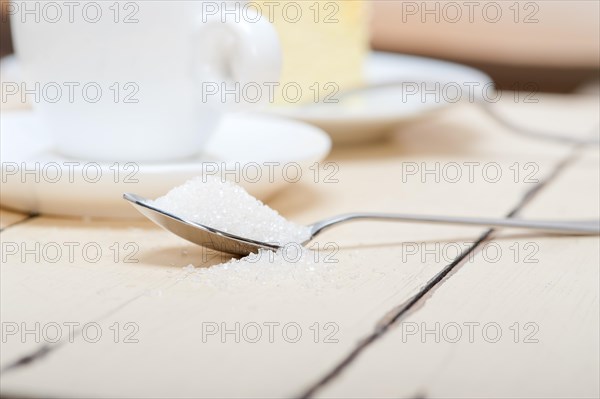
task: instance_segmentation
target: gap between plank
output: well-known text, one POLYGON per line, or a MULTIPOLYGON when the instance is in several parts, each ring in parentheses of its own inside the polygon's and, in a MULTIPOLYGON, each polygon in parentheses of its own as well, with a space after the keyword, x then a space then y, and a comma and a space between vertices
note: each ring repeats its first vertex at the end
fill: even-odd
MULTIPOLYGON (((449 273, 493 234, 494 229, 489 229, 478 238, 475 243, 462 253, 450 264, 437 274, 416 294, 408 300, 391 311, 385 319, 379 322, 373 332, 359 343, 343 360, 322 378, 301 394, 299 398, 310 398, 320 389, 333 380, 361 354, 367 347, 381 337, 424 297, 446 278, 449 273)), ((506 217, 513 217, 544 187, 548 184, 569 164, 574 161, 581 145, 577 145, 572 152, 559 163, 548 177, 529 190, 506 217)), ((9 371, 32 365, 64 346, 64 341, 53 345, 43 344, 28 354, 20 357, 8 364, 0 370, 0 375, 4 375, 9 371)), ((100 321, 120 310, 143 295, 147 289, 109 311, 103 316, 99 317, 96 321, 100 321)), ((4 228, 1 232, 40 216, 38 214, 31 214, 27 218, 4 228)))
MULTIPOLYGON (((20 357, 0 369, 0 378, 8 372, 31 364, 40 360, 64 346, 70 343, 65 340, 52 344, 45 344, 41 345, 30 353, 20 357)), ((162 285, 162 281, 153 287, 149 287, 144 289, 136 295, 108 311, 103 315, 93 320, 95 322, 101 322, 119 311, 128 305, 146 294, 150 290, 162 285)), ((73 338, 81 335, 82 328, 74 329, 73 338)), ((179 282, 175 281, 171 285, 177 284, 179 282)))
MULTIPOLYGON (((372 333, 362 340, 336 365, 320 379, 296 397, 307 399, 312 397, 321 389, 338 377, 349 366, 372 344, 383 336, 397 323, 404 318, 420 304, 421 304, 426 296, 430 295, 449 278, 450 273, 459 267, 467 257, 473 253, 494 234, 495 229, 488 229, 469 247, 425 284, 416 294, 386 314, 376 325, 372 333)), ((572 163, 576 160, 583 145, 576 144, 568 155, 559 162, 548 176, 526 192, 516 205, 505 217, 513 218, 545 187, 549 184, 572 163)))

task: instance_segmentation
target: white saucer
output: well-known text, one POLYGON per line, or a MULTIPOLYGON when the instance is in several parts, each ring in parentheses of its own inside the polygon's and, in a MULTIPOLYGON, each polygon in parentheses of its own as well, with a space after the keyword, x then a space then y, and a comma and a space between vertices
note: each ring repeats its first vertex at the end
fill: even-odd
POLYGON ((196 158, 178 162, 155 164, 103 164, 67 159, 53 152, 51 143, 31 110, 12 111, 4 112, 0 118, 1 130, 0 156, 2 161, 2 189, 0 193, 0 206, 21 211, 68 216, 118 217, 138 217, 138 213, 121 197, 124 192, 132 192, 152 199, 164 194, 172 188, 204 172, 217 174, 216 168, 231 171, 226 179, 236 181, 257 198, 264 200, 287 185, 309 178, 309 167, 327 156, 332 145, 328 136, 319 129, 303 123, 270 116, 246 114, 227 115, 217 132, 213 135, 204 152, 196 158), (297 164, 303 169, 303 176, 297 177, 297 164))
MULTIPOLYGON (((402 92, 413 88, 406 85, 403 89, 402 82, 420 85, 421 82, 438 82, 442 88, 446 85, 454 85, 469 90, 466 84, 479 89, 473 89, 476 99, 481 98, 483 87, 493 85, 493 80, 481 71, 459 64, 423 57, 380 52, 372 52, 368 58, 365 67, 365 90, 358 90, 345 94, 341 92, 335 96, 340 103, 320 103, 301 106, 281 106, 269 108, 268 112, 289 117, 315 125, 328 132, 335 143, 353 143, 373 140, 382 136, 389 132, 391 128, 434 109, 452 104, 456 97, 451 93, 438 95, 440 102, 433 95, 425 96, 424 101, 420 95, 410 95, 402 92)), ((470 100, 466 93, 461 100, 470 100)))

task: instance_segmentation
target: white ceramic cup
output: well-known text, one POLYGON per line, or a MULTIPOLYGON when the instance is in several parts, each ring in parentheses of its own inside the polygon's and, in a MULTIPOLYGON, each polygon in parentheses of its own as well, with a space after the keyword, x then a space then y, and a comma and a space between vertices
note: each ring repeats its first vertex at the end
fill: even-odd
POLYGON ((182 1, 154 0, 129 2, 95 1, 62 2, 13 2, 17 5, 29 3, 28 9, 10 9, 11 21, 17 56, 22 67, 25 80, 20 95, 33 105, 34 109, 53 136, 57 151, 66 156, 80 159, 104 161, 167 161, 185 158, 198 154, 226 107, 221 101, 207 101, 202 92, 204 83, 241 82, 278 82, 281 65, 281 53, 276 32, 264 18, 247 10, 241 18, 215 13, 214 5, 224 6, 224 2, 211 2, 211 16, 207 15, 206 0, 182 1), (44 10, 44 3, 54 3, 55 7, 44 10))

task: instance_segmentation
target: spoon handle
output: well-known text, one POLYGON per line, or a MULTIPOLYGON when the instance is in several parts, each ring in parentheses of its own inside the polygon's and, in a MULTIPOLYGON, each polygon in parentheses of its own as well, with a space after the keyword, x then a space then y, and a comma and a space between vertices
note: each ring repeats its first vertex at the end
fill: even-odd
POLYGON ((600 235, 600 220, 578 221, 559 221, 537 220, 529 220, 506 218, 485 218, 419 215, 376 213, 349 213, 329 218, 311 225, 312 237, 337 224, 358 220, 368 220, 391 221, 423 223, 453 224, 489 227, 504 227, 528 229, 554 233, 562 233, 582 235, 600 235))

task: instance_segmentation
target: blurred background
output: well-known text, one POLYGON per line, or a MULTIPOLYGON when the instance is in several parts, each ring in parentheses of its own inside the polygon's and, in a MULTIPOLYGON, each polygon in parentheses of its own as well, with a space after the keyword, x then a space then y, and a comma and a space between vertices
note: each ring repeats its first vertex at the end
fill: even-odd
MULTIPOLYGON (((488 3, 492 6, 498 2, 486 1, 474 2, 473 17, 454 18, 452 6, 429 14, 423 11, 446 6, 452 2, 427 1, 423 2, 387 0, 376 1, 372 3, 371 34, 371 44, 374 49, 433 57, 463 63, 482 70, 492 77, 500 89, 519 90, 525 82, 533 82, 540 91, 565 93, 597 86, 599 77, 600 57, 600 31, 598 21, 600 17, 600 1, 512 1, 501 6, 505 13, 510 10, 511 18, 501 17, 496 24, 482 18, 482 11, 488 3), (436 14, 448 16, 436 21, 436 14)), ((9 19, 6 15, 7 0, 0 0, 2 13, 0 31, 0 56, 11 54, 13 49, 10 32, 9 19)), ((488 13, 493 17, 493 6, 488 13)))
POLYGON ((424 15, 422 10, 412 18, 414 4, 434 11, 436 2, 373 1, 372 44, 374 48, 435 57, 464 63, 482 70, 490 75, 501 89, 518 89, 523 82, 535 82, 541 91, 560 92, 569 92, 598 79, 600 59, 599 2, 595 0, 589 1, 544 1, 520 1, 500 2, 504 13, 511 14, 509 19, 506 15, 493 23, 493 7, 489 7, 488 22, 482 16, 482 11, 491 1, 474 2, 472 22, 465 16, 453 23, 454 15, 448 8, 447 17, 435 22, 434 15, 424 15), (427 17, 424 23, 418 15, 427 17))

